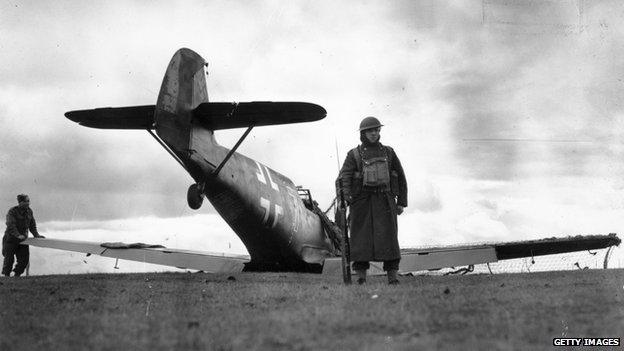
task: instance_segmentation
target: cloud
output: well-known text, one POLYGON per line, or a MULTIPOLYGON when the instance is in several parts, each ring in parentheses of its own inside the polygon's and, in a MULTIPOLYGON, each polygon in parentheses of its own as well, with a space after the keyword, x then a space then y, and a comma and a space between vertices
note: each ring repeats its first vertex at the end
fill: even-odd
POLYGON ((498 206, 496 202, 484 198, 476 201, 474 201, 478 204, 482 206, 486 209, 496 211, 498 210, 498 206))
MULTIPOLYGON (((329 2, 286 6, 274 4, 244 6, 229 2, 166 3, 167 11, 161 11, 159 2, 146 6, 139 3, 111 4, 84 8, 68 1, 42 6, 26 2, 16 8, 4 5, 2 30, 12 34, 1 55, 3 61, 20 63, 1 67, 3 93, 0 110, 7 123, 0 133, 6 146, 0 152, 1 170, 6 181, 0 197, 5 206, 12 205, 15 189, 30 193, 38 202, 42 219, 92 218, 103 219, 152 214, 167 216, 185 214, 184 195, 190 180, 145 133, 85 129, 72 124, 62 116, 66 110, 154 103, 166 63, 179 46, 192 47, 210 62, 208 84, 212 101, 279 100, 320 102, 331 115, 319 124, 256 128, 239 150, 291 177, 296 183, 311 187, 322 204, 332 199, 336 164, 334 142, 325 138, 330 130, 337 135, 343 153, 358 142, 355 127, 363 115, 380 114, 397 132, 408 130, 415 107, 406 107, 403 102, 421 91, 405 73, 413 64, 413 33, 404 32, 401 22, 393 20, 393 7, 378 3, 358 4, 335 9, 329 2), (309 165, 320 165, 321 173, 311 174, 309 165), (142 13, 137 22, 132 13, 142 13), (296 151, 283 145, 297 145, 296 151)), ((223 145, 232 146, 243 131, 218 132, 217 138, 223 145)))
POLYGON ((478 212, 463 218, 457 223, 457 229, 462 233, 462 237, 468 242, 473 241, 477 242, 499 240, 503 238, 509 237, 509 230, 501 221, 492 219, 486 212, 478 212))
POLYGON ((614 78, 622 74, 621 64, 615 62, 609 57, 621 41, 620 29, 603 23, 617 25, 618 18, 607 14, 606 6, 588 6, 579 10, 577 1, 544 2, 489 1, 482 4, 487 15, 483 24, 475 20, 474 8, 451 11, 454 21, 460 20, 463 26, 443 26, 437 33, 441 57, 445 61, 447 73, 437 88, 442 99, 453 107, 451 136, 455 143, 455 156, 467 176, 483 179, 513 180, 534 174, 526 165, 535 162, 536 151, 546 172, 554 176, 570 171, 577 171, 579 175, 591 174, 591 169, 610 146, 606 145, 553 144, 533 145, 523 140, 533 139, 535 143, 560 140, 587 141, 602 141, 612 128, 603 128, 620 119, 621 105, 615 97, 622 88, 614 78), (482 141, 482 139, 501 140, 497 142, 482 141), (600 28, 610 28, 607 32, 600 28))
POLYGON ((425 182, 422 184, 414 185, 412 184, 408 190, 412 199, 412 204, 407 208, 410 213, 414 208, 424 212, 429 212, 440 211, 443 207, 439 192, 439 188, 430 182, 425 182))

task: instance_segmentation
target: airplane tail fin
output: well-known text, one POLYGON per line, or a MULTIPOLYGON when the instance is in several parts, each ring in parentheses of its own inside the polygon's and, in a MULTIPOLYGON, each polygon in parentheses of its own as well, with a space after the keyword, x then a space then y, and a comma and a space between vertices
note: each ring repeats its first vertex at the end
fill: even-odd
POLYGON ((193 110, 202 103, 208 102, 204 67, 205 61, 200 55, 189 49, 182 48, 174 54, 167 68, 158 97, 154 115, 155 129, 160 138, 166 142, 170 148, 180 156, 185 157, 188 152, 192 129, 193 110))
POLYGON ((94 128, 109 129, 137 129, 150 130, 155 129, 160 138, 166 142, 170 148, 180 156, 188 152, 191 129, 191 121, 193 117, 193 110, 203 103, 207 103, 208 99, 204 69, 205 61, 201 56, 189 49, 183 48, 175 53, 171 59, 162 82, 156 105, 132 106, 111 108, 111 107, 71 111, 64 114, 67 118, 81 125, 94 128))
POLYGON ((195 147, 215 143, 213 130, 316 121, 326 117, 327 113, 324 108, 316 104, 300 102, 243 102, 239 103, 209 102, 206 85, 205 61, 200 55, 189 49, 183 47, 175 53, 170 61, 161 85, 156 105, 135 106, 72 111, 65 114, 67 118, 84 126, 96 128, 113 129, 155 129, 159 138, 167 144, 167 149, 176 154, 176 159, 183 160, 188 159, 195 147))
POLYGON ((316 104, 300 102, 251 102, 229 103, 219 102, 213 103, 209 102, 206 86, 206 77, 204 69, 206 62, 200 55, 189 49, 182 48, 176 52, 170 62, 163 80, 157 102, 154 117, 156 130, 160 138, 166 142, 170 148, 182 158, 190 156, 189 152, 196 149, 200 145, 206 145, 214 142, 214 130, 246 127, 307 122, 319 120, 325 117, 327 113, 324 108, 316 104))

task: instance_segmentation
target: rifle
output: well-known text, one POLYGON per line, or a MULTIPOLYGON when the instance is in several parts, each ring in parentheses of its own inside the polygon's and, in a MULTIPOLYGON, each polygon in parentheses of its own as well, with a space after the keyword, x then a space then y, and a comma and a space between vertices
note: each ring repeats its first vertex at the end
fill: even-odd
POLYGON ((344 196, 342 179, 338 178, 339 200, 339 208, 337 211, 337 217, 340 216, 341 227, 342 235, 341 250, 342 256, 342 265, 343 281, 346 285, 351 284, 350 252, 350 248, 348 232, 348 224, 346 216, 347 205, 344 196))

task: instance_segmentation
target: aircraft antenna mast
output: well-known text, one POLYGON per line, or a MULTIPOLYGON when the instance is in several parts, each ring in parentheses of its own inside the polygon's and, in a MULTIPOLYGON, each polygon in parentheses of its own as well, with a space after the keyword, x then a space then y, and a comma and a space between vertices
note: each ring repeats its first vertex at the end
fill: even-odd
MULTIPOLYGON (((340 166, 339 153, 337 141, 337 137, 335 135, 335 142, 336 158, 338 173, 338 177, 340 177, 340 166)), ((332 202, 332 206, 331 206, 327 209, 325 213, 329 212, 329 211, 333 206, 335 210, 334 215, 338 209, 338 203, 339 201, 338 196, 337 194, 332 202)))
POLYGON ((336 159, 338 171, 340 171, 339 153, 338 148, 337 139, 335 136, 335 145, 336 155, 336 159))

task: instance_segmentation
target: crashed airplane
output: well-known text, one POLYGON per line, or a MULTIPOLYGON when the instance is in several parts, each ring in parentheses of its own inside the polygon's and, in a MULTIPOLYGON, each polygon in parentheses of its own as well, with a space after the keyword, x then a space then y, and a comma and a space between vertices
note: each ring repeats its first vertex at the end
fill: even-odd
MULTIPOLYGON (((339 274, 341 270, 340 257, 341 238, 340 228, 319 209, 309 190, 299 187, 288 177, 257 161, 235 151, 255 127, 317 121, 326 117, 327 111, 319 105, 303 102, 209 102, 206 85, 205 60, 191 49, 182 48, 174 54, 167 68, 155 106, 150 105, 70 111, 65 114, 68 119, 87 127, 106 129, 127 129, 146 130, 196 181, 188 188, 187 199, 190 208, 199 209, 205 197, 246 246, 249 255, 221 255, 147 245, 124 245, 55 239, 30 238, 24 243, 34 246, 73 251, 210 272, 263 271, 289 271, 339 274), (245 128, 244 132, 232 149, 219 145, 215 138, 215 131, 233 128, 245 128)), ((506 259, 605 248, 620 244, 620 240, 615 234, 497 244, 402 249, 400 272, 408 272, 471 265, 506 259)))

